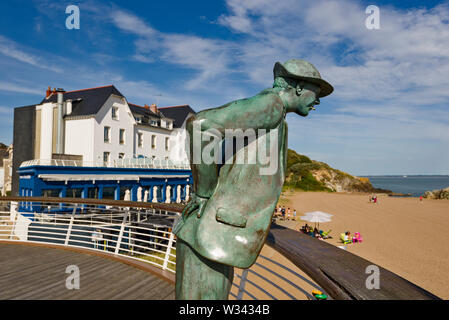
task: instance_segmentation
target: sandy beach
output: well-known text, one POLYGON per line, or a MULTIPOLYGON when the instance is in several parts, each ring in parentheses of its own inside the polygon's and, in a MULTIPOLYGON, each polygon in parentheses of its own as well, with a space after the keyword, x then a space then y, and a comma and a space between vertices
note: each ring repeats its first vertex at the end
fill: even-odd
POLYGON ((363 238, 363 243, 359 243, 347 245, 347 250, 387 269, 418 285, 444 299, 449 299, 449 200, 424 200, 420 202, 418 198, 397 198, 384 195, 378 195, 378 204, 370 203, 368 194, 355 194, 312 192, 298 192, 292 193, 286 192, 279 203, 298 211, 298 221, 282 221, 278 224, 297 229, 306 222, 299 221, 299 216, 306 212, 319 210, 333 214, 332 221, 321 225, 321 229, 326 230, 332 229, 331 234, 333 238, 326 241, 335 245, 341 245, 339 234, 345 231, 360 232, 363 238))

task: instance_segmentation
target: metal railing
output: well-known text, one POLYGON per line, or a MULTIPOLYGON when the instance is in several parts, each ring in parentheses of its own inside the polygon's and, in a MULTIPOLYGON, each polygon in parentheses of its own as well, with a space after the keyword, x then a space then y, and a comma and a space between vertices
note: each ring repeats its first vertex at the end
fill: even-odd
MULTIPOLYGON (((141 261, 175 274, 176 266, 176 237, 171 231, 174 220, 179 216, 178 212, 156 209, 128 207, 120 203, 116 206, 88 203, 73 203, 63 204, 51 202, 44 203, 55 199, 42 199, 37 207, 45 207, 47 212, 25 213, 17 212, 21 202, 3 202, 0 198, 0 240, 37 243, 75 247, 121 256, 141 261), (54 212, 60 210, 59 214, 54 212)), ((312 289, 324 290, 303 275, 268 257, 260 255, 255 264, 248 270, 236 270, 229 299, 316 299, 311 293, 312 289)), ((22 198, 24 204, 27 198, 22 198)), ((32 204, 37 204, 34 198, 32 204)))
POLYGON ((179 169, 190 170, 190 164, 185 162, 181 162, 169 160, 162 160, 143 158, 139 158, 135 159, 121 159, 113 160, 108 162, 100 161, 69 160, 55 159, 37 159, 25 161, 20 165, 21 168, 33 166, 50 166, 73 167, 96 167, 119 168, 131 168, 154 169, 179 169))
POLYGON ((174 273, 175 269, 175 262, 176 240, 170 231, 173 218, 176 214, 153 209, 145 210, 133 210, 129 208, 97 207, 83 208, 83 213, 79 212, 83 205, 66 206, 54 205, 53 211, 59 209, 63 212, 73 210, 71 214, 63 213, 22 213, 13 211, 17 204, 11 204, 9 212, 0 210, 0 221, 4 223, 0 228, 0 240, 46 243, 54 245, 72 246, 124 256, 151 264, 174 273))

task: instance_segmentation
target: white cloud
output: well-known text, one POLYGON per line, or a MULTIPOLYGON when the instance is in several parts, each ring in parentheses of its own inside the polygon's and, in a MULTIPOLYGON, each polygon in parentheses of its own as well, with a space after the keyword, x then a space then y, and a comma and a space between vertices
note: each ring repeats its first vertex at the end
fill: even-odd
POLYGON ((13 109, 11 108, 6 107, 2 106, 0 106, 0 114, 4 114, 11 115, 13 113, 13 109))
POLYGON ((163 33, 152 28, 144 21, 135 15, 119 10, 115 9, 110 12, 113 24, 118 28, 129 33, 133 34, 138 37, 134 43, 136 47, 136 52, 133 57, 134 60, 146 63, 157 62, 157 59, 173 64, 176 64, 197 71, 197 74, 189 81, 185 82, 185 88, 189 90, 202 88, 215 77, 221 77, 230 72, 230 52, 234 46, 230 42, 191 35, 163 33))
POLYGON ((37 89, 33 88, 25 87, 23 85, 19 84, 3 82, 0 82, 0 91, 15 92, 19 93, 32 94, 43 96, 44 90, 37 89))
POLYGON ((143 21, 134 15, 121 10, 114 10, 110 16, 112 19, 114 24, 121 29, 126 31, 140 36, 149 37, 156 35, 158 33, 154 29, 149 26, 148 23, 143 21))
POLYGON ((57 72, 61 72, 61 70, 55 66, 50 65, 46 63, 40 58, 35 55, 26 52, 18 48, 18 45, 14 42, 0 35, 0 54, 1 54, 19 61, 25 63, 32 65, 32 66, 57 72))

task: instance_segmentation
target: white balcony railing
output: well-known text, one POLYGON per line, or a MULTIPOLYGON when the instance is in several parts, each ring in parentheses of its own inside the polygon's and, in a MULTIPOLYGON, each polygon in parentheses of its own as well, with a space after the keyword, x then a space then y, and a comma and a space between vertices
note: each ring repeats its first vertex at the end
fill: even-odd
POLYGON ((20 166, 20 168, 34 166, 50 166, 73 167, 96 167, 119 168, 132 168, 155 169, 180 169, 189 170, 190 166, 188 162, 182 162, 167 160, 156 160, 145 158, 140 159, 119 159, 107 162, 100 161, 92 162, 90 161, 74 160, 46 159, 36 159, 23 162, 20 166))

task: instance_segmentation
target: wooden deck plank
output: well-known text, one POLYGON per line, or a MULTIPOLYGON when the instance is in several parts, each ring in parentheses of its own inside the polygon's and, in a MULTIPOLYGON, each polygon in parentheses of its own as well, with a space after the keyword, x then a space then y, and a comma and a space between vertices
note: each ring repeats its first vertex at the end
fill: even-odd
POLYGON ((97 299, 165 299, 169 297, 174 297, 174 285, 166 279, 160 278, 153 273, 147 272, 127 264, 95 255, 39 246, 31 246, 20 244, 0 243, 0 299, 97 299), (64 286, 68 276, 65 272, 67 265, 77 265, 80 269, 80 290, 69 290, 64 286))

